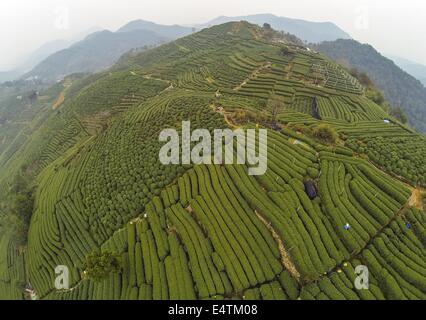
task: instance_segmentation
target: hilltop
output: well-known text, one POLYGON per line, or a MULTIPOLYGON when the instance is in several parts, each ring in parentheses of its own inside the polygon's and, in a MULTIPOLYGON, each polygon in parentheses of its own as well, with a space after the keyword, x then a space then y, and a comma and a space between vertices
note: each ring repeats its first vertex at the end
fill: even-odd
POLYGON ((250 15, 234 17, 226 17, 224 16, 218 17, 202 25, 196 26, 199 28, 212 26, 234 21, 246 21, 261 26, 265 23, 269 23, 274 30, 283 31, 295 35, 303 41, 310 43, 318 43, 324 41, 333 41, 339 39, 351 39, 350 35, 334 24, 330 22, 315 22, 278 16, 271 14, 257 14, 255 15, 250 15))
POLYGON ((0 188, 2 196, 0 210, 0 298, 22 298, 23 285, 30 284, 39 299, 416 299, 426 298, 424 216, 422 199, 426 180, 425 139, 387 114, 382 108, 366 97, 363 86, 343 67, 304 46, 302 41, 293 36, 244 22, 232 22, 209 28, 150 50, 128 53, 109 71, 87 76, 74 76, 59 84, 64 89, 56 96, 64 98, 43 111, 7 150, 0 154, 0 188), (268 170, 264 176, 248 176, 246 165, 162 165, 158 158, 160 148, 159 133, 166 128, 179 129, 183 120, 190 120, 192 129, 263 128, 268 130, 268 170), (96 249, 119 255, 123 268, 99 283, 84 277, 86 255, 96 249), (72 290, 57 291, 53 286, 56 265, 69 265, 72 290), (365 264, 370 270, 370 290, 356 290, 354 269, 365 264), (30 221, 26 239, 17 239, 17 231, 22 231, 29 215, 30 221), (28 206, 16 211, 16 198, 24 199, 28 206))

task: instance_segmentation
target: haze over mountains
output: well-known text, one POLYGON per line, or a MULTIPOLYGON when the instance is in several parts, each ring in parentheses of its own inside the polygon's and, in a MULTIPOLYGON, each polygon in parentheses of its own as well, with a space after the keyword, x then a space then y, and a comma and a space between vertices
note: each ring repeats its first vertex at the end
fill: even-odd
POLYGON ((58 80, 69 74, 76 73, 89 73, 99 71, 107 68, 114 64, 120 56, 132 49, 139 48, 149 48, 175 39, 191 33, 192 29, 178 26, 166 26, 140 20, 136 20, 127 24, 115 32, 105 30, 90 34, 83 40, 75 44, 68 48, 55 53, 43 61, 23 77, 36 77, 46 82, 58 80))
POLYGON ((42 46, 39 53, 30 55, 36 57, 31 64, 27 63, 12 71, 0 72, 0 82, 16 79, 26 72, 24 78, 37 76, 46 81, 53 81, 73 72, 95 72, 110 66, 124 53, 132 49, 176 39, 187 35, 197 30, 213 25, 217 25, 226 22, 243 20, 260 25, 268 22, 274 29, 287 32, 295 35, 306 42, 317 42, 342 38, 351 38, 348 34, 332 23, 328 22, 321 23, 275 16, 271 14, 254 15, 235 17, 219 17, 205 24, 188 27, 175 25, 169 26, 142 20, 135 20, 128 23, 114 32, 103 30, 102 33, 94 32, 78 43, 63 40, 59 40, 42 46), (151 33, 155 33, 158 38, 154 42, 155 35, 151 33), (92 58, 96 53, 97 59, 92 58), (143 31, 147 31, 146 38, 143 31))
POLYGON ((399 57, 393 55, 389 55, 390 60, 391 59, 402 69, 413 76, 417 79, 421 81, 426 88, 426 66, 422 64, 415 62, 399 57))
POLYGON ((146 30, 154 32, 164 37, 172 39, 176 39, 187 35, 194 31, 196 31, 191 28, 177 25, 165 25, 157 24, 153 22, 142 20, 135 20, 128 23, 116 31, 119 33, 129 32, 137 30, 146 30))
POLYGON ((58 39, 51 41, 45 43, 35 50, 30 53, 25 60, 25 61, 15 68, 11 70, 4 71, 0 71, 0 83, 17 79, 21 77, 24 74, 30 71, 38 64, 51 55, 61 50, 65 49, 74 43, 82 40, 88 35, 96 32, 102 29, 98 27, 93 27, 89 29, 76 35, 70 39, 58 39))
POLYGON ((150 31, 145 31, 136 30, 119 34, 105 30, 91 35, 82 41, 75 44, 68 48, 55 53, 43 61, 28 73, 24 75, 24 78, 36 77, 44 82, 49 82, 61 79, 68 74, 77 73, 96 72, 111 66, 122 54, 134 48, 143 47, 148 48, 165 42, 169 39, 150 31))
POLYGON ((50 55, 65 48, 70 45, 70 42, 66 40, 53 40, 55 41, 48 42, 44 44, 30 54, 25 62, 18 67, 12 70, 0 72, 0 82, 17 79, 24 73, 29 71, 40 62, 50 55))
POLYGON ((351 39, 350 35, 331 22, 314 22, 277 16, 270 14, 258 14, 245 16, 229 17, 221 16, 204 24, 189 26, 169 25, 162 25, 142 20, 131 21, 114 32, 106 30, 94 32, 90 34, 82 40, 73 44, 68 41, 60 40, 45 44, 31 55, 31 59, 15 70, 0 73, 0 82, 16 79, 20 77, 24 79, 35 78, 45 83, 50 83, 62 79, 67 75, 74 73, 92 73, 106 69, 111 66, 125 53, 136 48, 148 48, 183 37, 203 28, 228 22, 244 20, 254 24, 262 25, 267 22, 273 29, 293 34, 305 42, 310 43, 321 43, 318 49, 333 59, 341 62, 349 67, 354 67, 368 74, 382 91, 393 106, 400 106, 407 114, 411 123, 417 130, 426 131, 426 112, 425 108, 426 94, 426 89, 417 79, 426 83, 426 67, 409 61, 392 57, 395 63, 381 55, 372 46, 365 46, 351 39))

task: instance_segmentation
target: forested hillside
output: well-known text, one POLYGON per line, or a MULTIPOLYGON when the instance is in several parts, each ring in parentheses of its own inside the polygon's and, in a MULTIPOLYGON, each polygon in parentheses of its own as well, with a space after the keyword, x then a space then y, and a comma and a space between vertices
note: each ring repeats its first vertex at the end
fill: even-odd
POLYGON ((359 70, 366 73, 374 82, 393 106, 402 108, 408 116, 409 122, 413 127, 422 132, 426 132, 426 89, 421 82, 398 67, 394 62, 378 53, 372 46, 359 43, 354 40, 344 40, 342 39, 330 42, 323 42, 314 47, 334 60, 349 67, 354 67, 359 70))
POLYGON ((126 55, 108 72, 66 79, 56 101, 43 113, 43 120, 12 150, 0 153, 0 298, 26 299, 23 289, 28 288, 32 298, 43 299, 308 299, 426 299, 426 224, 423 203, 426 180, 426 139, 387 114, 382 108, 366 97, 363 86, 342 67, 279 32, 242 22, 233 22, 213 27, 150 50, 126 55), (246 165, 162 165, 158 158, 160 148, 159 133, 166 128, 180 129, 183 120, 191 120, 191 128, 268 129, 268 168, 265 175, 249 176, 246 165), (120 263, 119 270, 97 281, 86 272, 89 258, 98 251, 116 256, 120 263), (71 286, 69 290, 55 290, 55 267, 59 265, 69 266, 71 286), (355 267, 366 264, 370 272, 370 290, 355 289, 355 267), (25 229, 25 220, 13 204, 17 196, 26 199, 31 217, 27 233, 19 239, 16 231, 25 229))

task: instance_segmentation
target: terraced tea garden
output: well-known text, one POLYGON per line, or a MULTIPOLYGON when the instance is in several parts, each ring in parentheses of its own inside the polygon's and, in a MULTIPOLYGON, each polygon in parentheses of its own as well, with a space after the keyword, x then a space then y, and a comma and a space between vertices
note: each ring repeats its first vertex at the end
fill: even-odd
POLYGON ((262 28, 240 22, 217 26, 139 54, 123 58, 110 72, 76 81, 69 89, 64 102, 22 148, 0 170, 0 181, 8 181, 8 175, 29 160, 34 171, 35 204, 26 248, 16 247, 10 234, 0 235, 0 298, 24 298, 23 289, 26 285, 38 299, 150 300, 169 299, 355 299, 426 299, 426 222, 423 207, 412 201, 414 191, 421 195, 425 181, 425 139, 397 121, 365 96, 362 86, 341 67, 319 54, 276 34, 267 38, 262 28), (160 148, 159 133, 166 128, 180 129, 183 120, 190 120, 192 129, 247 128, 268 129, 268 169, 264 175, 249 176, 246 165, 162 165, 158 158, 160 148), (97 250, 115 253, 119 258, 122 269, 97 282, 84 274, 87 254, 97 250), (55 268, 64 264, 70 269, 70 289, 55 289, 55 268), (370 276, 368 291, 355 288, 356 268, 360 265, 368 266, 370 276), (336 134, 335 142, 324 141, 313 133, 318 125, 324 125, 336 134), (275 120, 270 107, 272 99, 279 99, 281 106, 275 120), (307 184, 316 192, 307 192, 307 184))

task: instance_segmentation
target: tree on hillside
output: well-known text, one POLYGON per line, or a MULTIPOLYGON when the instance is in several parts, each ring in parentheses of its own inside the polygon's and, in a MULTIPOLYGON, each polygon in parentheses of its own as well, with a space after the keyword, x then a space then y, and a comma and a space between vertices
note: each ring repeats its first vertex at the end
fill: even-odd
POLYGON ((370 79, 366 73, 358 71, 359 70, 353 67, 350 70, 350 74, 358 80, 363 86, 368 87, 373 87, 374 85, 373 81, 370 79))
POLYGON ((404 111, 400 106, 396 107, 390 107, 389 110, 390 115, 391 115, 397 119, 402 123, 407 123, 407 116, 404 111))
POLYGON ((291 53, 291 52, 287 46, 282 46, 280 50, 281 54, 284 56, 286 56, 291 53))
POLYGON ((32 105, 37 101, 38 96, 38 92, 36 91, 32 91, 28 96, 29 103, 32 105))
POLYGON ((283 99, 277 95, 273 92, 267 103, 267 110, 270 112, 272 120, 272 125, 276 125, 278 115, 285 109, 285 105, 283 99))
POLYGON ((373 87, 368 87, 366 91, 365 92, 366 97, 380 106, 385 107, 386 100, 382 93, 380 91, 373 87))
POLYGON ((87 255, 85 263, 84 276, 87 278, 98 282, 108 278, 111 273, 115 273, 121 271, 121 264, 118 255, 109 251, 102 252, 98 250, 95 250, 87 255))

